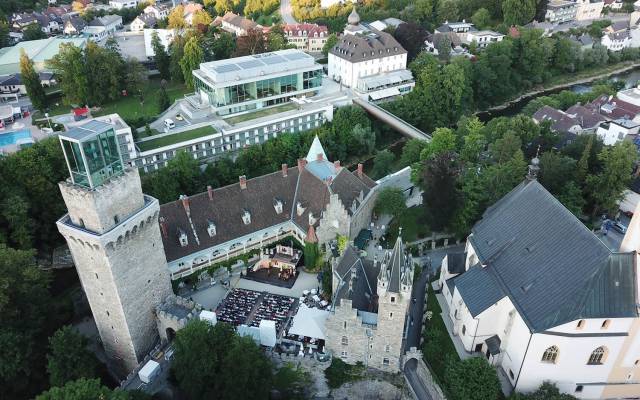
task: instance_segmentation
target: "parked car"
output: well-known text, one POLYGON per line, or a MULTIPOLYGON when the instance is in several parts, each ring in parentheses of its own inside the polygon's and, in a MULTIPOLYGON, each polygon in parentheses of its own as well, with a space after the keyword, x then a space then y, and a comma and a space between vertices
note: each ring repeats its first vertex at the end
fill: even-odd
POLYGON ((175 115, 176 120, 181 121, 185 120, 184 119, 184 117, 179 113, 175 115))
POLYGON ((619 222, 615 222, 613 225, 613 229, 614 229, 620 233, 625 234, 627 229, 627 227, 621 223, 619 222))

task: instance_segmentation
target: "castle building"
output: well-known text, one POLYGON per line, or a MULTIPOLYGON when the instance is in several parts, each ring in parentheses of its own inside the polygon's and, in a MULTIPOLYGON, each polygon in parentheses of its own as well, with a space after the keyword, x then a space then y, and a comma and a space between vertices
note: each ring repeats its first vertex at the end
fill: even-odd
POLYGON ((163 245, 172 279, 177 279, 213 264, 264 246, 291 235, 303 243, 312 226, 320 246, 340 235, 354 239, 362 229, 368 228, 377 193, 377 184, 364 173, 361 164, 354 173, 341 166, 339 161, 330 162, 319 140, 316 136, 305 159, 299 159, 297 167, 290 168, 284 163, 280 171, 251 179, 241 176, 238 183, 216 189, 209 187, 207 191, 191 196, 182 196, 176 201, 162 205, 160 211, 160 223, 163 245))
POLYGON ((71 177, 58 185, 69 212, 57 221, 57 227, 68 243, 84 291, 87 297, 107 356, 114 362, 114 366, 123 376, 135 368, 157 341, 158 336, 154 310, 164 300, 173 294, 167 269, 167 264, 158 226, 160 207, 157 200, 142 193, 138 170, 126 168, 121 155, 116 132, 113 125, 95 120, 80 127, 76 127, 58 135, 71 177))
POLYGON ((636 214, 620 252, 612 251, 557 200, 536 179, 538 160, 534 159, 527 179, 487 210, 469 235, 464 253, 448 254, 443 261, 439 282, 443 298, 443 316, 452 336, 468 353, 481 353, 508 380, 516 391, 524 392, 533 391, 546 381, 556 384, 561 391, 583 399, 636 397, 640 391, 640 323, 638 308, 638 277, 637 268, 638 234, 639 218, 636 214))
POLYGON ((406 253, 401 237, 398 237, 393 249, 386 252, 381 261, 362 259, 353 246, 348 246, 341 258, 333 267, 333 297, 332 312, 326 321, 326 347, 333 355, 350 364, 361 362, 365 365, 389 372, 398 372, 400 368, 400 360, 404 351, 403 346, 411 297, 414 270, 411 256, 406 253))
POLYGON ((334 47, 329 50, 328 57, 328 76, 332 79, 355 90, 358 95, 367 100, 377 101, 408 93, 415 85, 412 73, 406 69, 407 63, 407 52, 391 34, 368 27, 360 23, 360 18, 354 7, 348 18, 348 23, 342 35, 334 47))

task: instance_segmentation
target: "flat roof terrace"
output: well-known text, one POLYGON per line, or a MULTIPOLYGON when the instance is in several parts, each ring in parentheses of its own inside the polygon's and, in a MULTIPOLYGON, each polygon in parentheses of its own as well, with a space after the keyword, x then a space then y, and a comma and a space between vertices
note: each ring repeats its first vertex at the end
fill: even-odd
POLYGON ((223 60, 214 61, 200 64, 200 69, 193 72, 204 77, 213 85, 222 86, 226 83, 238 83, 238 81, 243 81, 259 79, 259 80, 266 79, 271 75, 282 75, 283 72, 290 71, 297 71, 307 69, 311 70, 322 67, 315 62, 314 58, 300 50, 294 49, 288 49, 273 52, 246 56, 223 60))

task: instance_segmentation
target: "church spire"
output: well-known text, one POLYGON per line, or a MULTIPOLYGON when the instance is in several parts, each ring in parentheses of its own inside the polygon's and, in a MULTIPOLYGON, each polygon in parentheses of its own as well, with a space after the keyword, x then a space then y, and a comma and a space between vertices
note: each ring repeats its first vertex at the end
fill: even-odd
POLYGON ((540 161, 538 157, 540 148, 540 146, 539 145, 536 154, 536 156, 531 160, 531 164, 529 165, 528 172, 526 178, 531 181, 536 180, 540 169, 539 165, 540 161))

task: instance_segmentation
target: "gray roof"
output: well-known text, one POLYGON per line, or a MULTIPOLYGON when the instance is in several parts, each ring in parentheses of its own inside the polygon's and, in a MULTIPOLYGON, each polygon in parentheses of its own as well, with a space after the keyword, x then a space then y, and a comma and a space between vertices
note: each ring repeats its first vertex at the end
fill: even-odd
POLYGON ((406 54, 406 50, 401 46, 393 36, 386 32, 383 32, 373 29, 365 34, 349 34, 341 36, 335 46, 330 49, 330 53, 336 56, 354 63, 395 55, 406 54))
POLYGON ((498 335, 494 335, 485 340, 485 342, 489 351, 491 355, 496 355, 500 353, 500 349, 501 341, 498 335))
POLYGON ((447 253, 447 259, 448 265, 447 263, 448 272, 452 274, 460 274, 465 272, 465 266, 466 262, 467 254, 466 252, 460 252, 456 253, 447 253))
POLYGON ((364 260, 360 257, 357 249, 352 246, 348 246, 334 271, 339 277, 339 284, 333 299, 333 307, 340 305, 340 300, 345 299, 351 300, 351 304, 352 308, 362 311, 373 313, 377 313, 377 282, 376 278, 379 268, 372 260, 364 260))
POLYGON ((390 251, 386 251, 383 259, 378 279, 388 282, 388 292, 399 293, 401 285, 411 285, 411 278, 410 273, 412 266, 411 256, 406 253, 404 244, 400 235, 399 235, 395 243, 394 248, 390 251))
POLYGON ((631 254, 614 254, 569 211, 535 180, 528 180, 523 182, 486 211, 482 219, 473 228, 469 239, 476 251, 481 264, 455 278, 455 284, 472 314, 476 316, 504 296, 508 296, 532 332, 539 332, 581 318, 618 317, 637 317, 635 285, 635 273, 631 254))
POLYGON ((60 137, 65 138, 69 138, 82 141, 83 140, 96 135, 100 133, 113 129, 113 125, 105 123, 98 120, 92 120, 81 126, 74 127, 68 131, 63 133, 59 134, 60 137))

